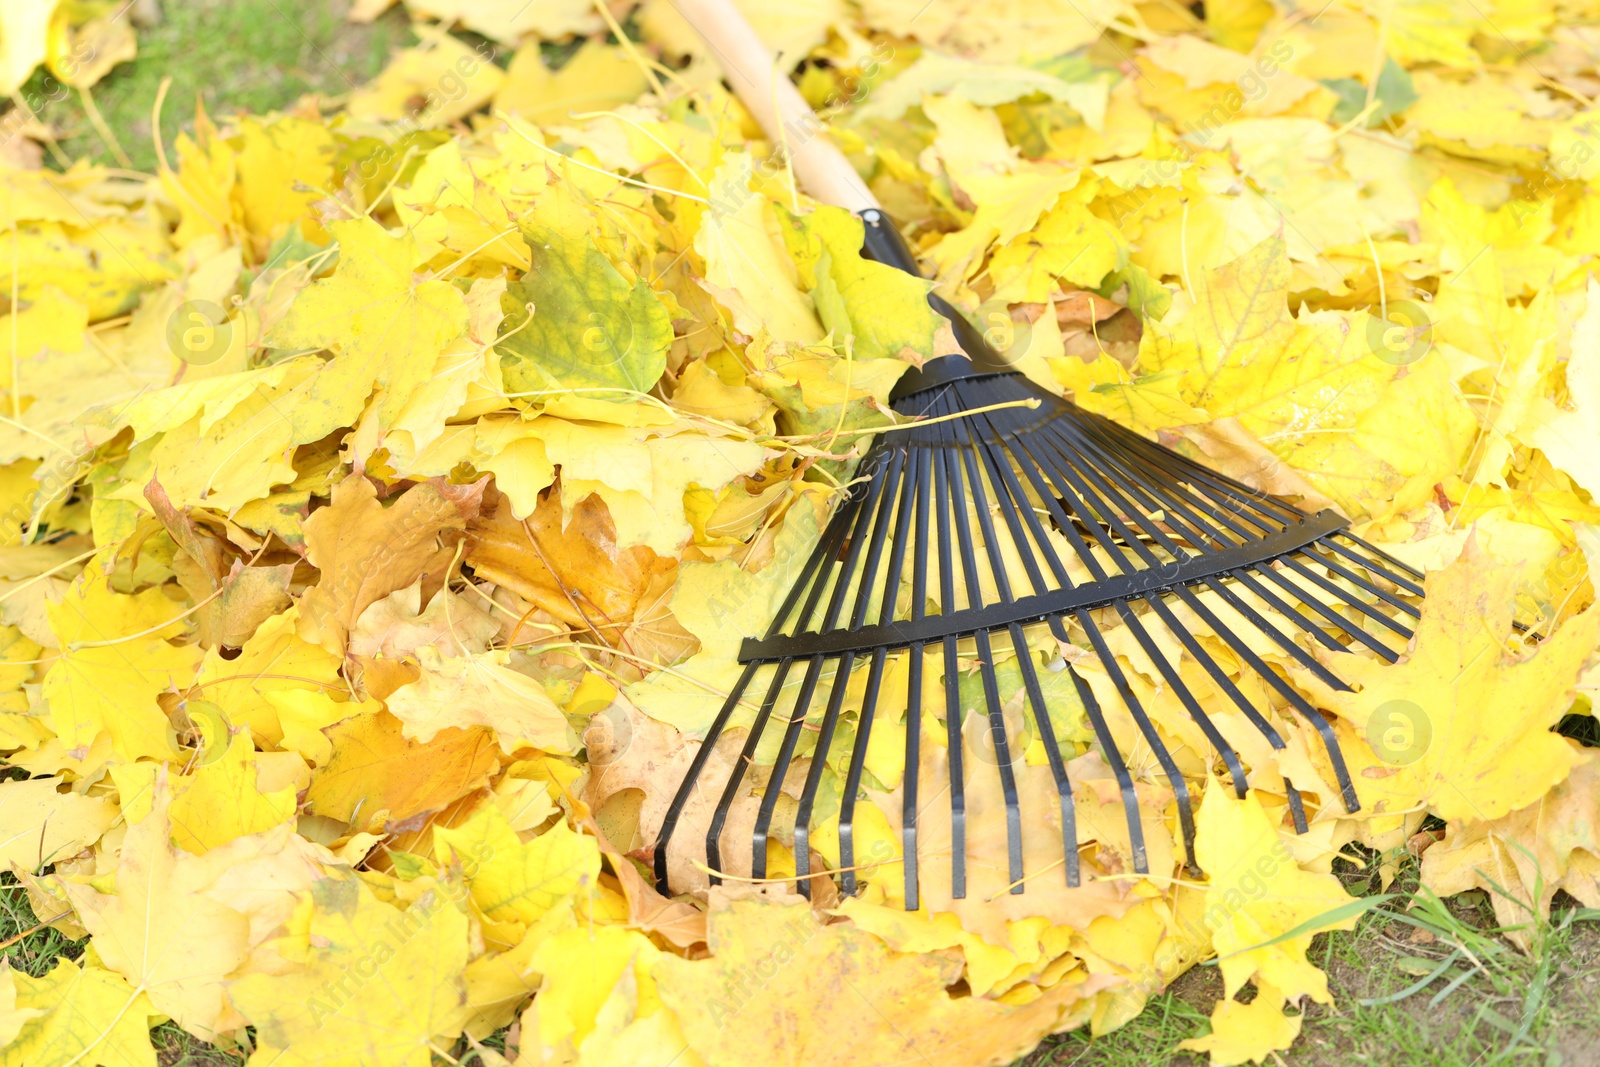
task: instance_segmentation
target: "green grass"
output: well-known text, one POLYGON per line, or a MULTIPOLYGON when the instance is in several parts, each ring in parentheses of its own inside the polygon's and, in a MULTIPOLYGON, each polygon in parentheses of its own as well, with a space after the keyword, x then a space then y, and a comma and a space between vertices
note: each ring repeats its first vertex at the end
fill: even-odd
POLYGON ((75 959, 82 954, 84 942, 71 940, 53 927, 40 927, 32 909, 25 889, 11 873, 0 874, 0 943, 6 943, 0 950, 0 957, 14 969, 39 978, 52 969, 57 959, 63 956, 75 959))
MULTIPOLYGON (((355 26, 343 19, 349 0, 163 0, 160 23, 138 29, 138 59, 118 66, 91 90, 95 104, 134 168, 149 171, 156 163, 151 124, 152 109, 164 76, 173 78, 162 113, 162 134, 168 147, 180 129, 192 129, 197 99, 217 118, 239 111, 262 113, 286 108, 307 92, 330 98, 342 96, 380 72, 390 50, 415 41, 402 10, 395 8, 369 26, 355 26)), ((95 129, 76 91, 42 111, 59 132, 58 143, 64 155, 117 166, 118 156, 95 129)), ((45 75, 37 73, 29 87, 38 93, 45 75)))
MULTIPOLYGON (((1552 921, 1534 926, 1533 949, 1527 955, 1516 950, 1497 929, 1487 895, 1476 890, 1443 902, 1416 887, 1414 863, 1401 879, 1406 898, 1363 917, 1355 930, 1318 936, 1308 955, 1327 972, 1335 1006, 1310 1005, 1296 1046, 1276 1059, 1286 1067, 1485 1067, 1496 1064, 1529 1064, 1541 1067, 1583 1067, 1600 1062, 1600 913, 1572 907, 1559 908, 1552 921), (1443 966, 1437 978, 1422 981, 1443 966)), ((1201 1067, 1207 1059, 1175 1050, 1183 1039, 1208 1032, 1207 1014, 1224 989, 1215 967, 1197 967, 1184 974, 1123 1029, 1096 1039, 1085 1029, 1051 1039, 1014 1067, 1201 1067)))

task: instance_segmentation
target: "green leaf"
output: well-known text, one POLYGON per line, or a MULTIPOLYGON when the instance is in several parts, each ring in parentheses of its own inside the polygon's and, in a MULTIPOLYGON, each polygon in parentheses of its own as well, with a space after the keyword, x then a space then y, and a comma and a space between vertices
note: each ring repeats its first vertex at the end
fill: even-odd
POLYGON ((1128 290, 1125 303, 1138 316, 1145 319, 1162 320, 1171 304, 1172 292, 1146 270, 1137 264, 1130 263, 1122 268, 1107 275, 1099 288, 1094 291, 1108 299, 1126 283, 1128 290))
MULTIPOLYGON (((1418 99, 1410 74, 1391 59, 1387 59, 1378 77, 1374 101, 1378 106, 1365 122, 1368 127, 1373 127, 1407 108, 1418 99)), ((1367 87, 1353 78, 1323 79, 1323 84, 1336 93, 1340 99, 1330 117, 1330 123, 1341 125, 1352 121, 1367 104, 1367 87)))
POLYGON ((649 391, 661 376, 673 333, 668 311, 643 278, 630 283, 602 253, 588 242, 530 220, 523 220, 523 235, 533 252, 533 266, 522 279, 509 285, 502 299, 505 339, 498 345, 506 389, 512 393, 567 389, 649 391), (535 308, 530 322, 526 307, 530 303, 535 308))

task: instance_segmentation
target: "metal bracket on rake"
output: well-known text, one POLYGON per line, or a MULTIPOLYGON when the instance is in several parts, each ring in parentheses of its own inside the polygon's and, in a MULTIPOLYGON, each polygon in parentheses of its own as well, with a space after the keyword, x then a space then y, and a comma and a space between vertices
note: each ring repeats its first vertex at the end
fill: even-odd
MULTIPOLYGON (((750 837, 752 876, 766 877, 781 788, 797 759, 810 758, 791 828, 798 889, 809 891, 812 816, 842 717, 854 713, 854 732, 838 812, 840 882, 845 895, 857 892, 855 812, 890 655, 909 656, 901 822, 906 907, 916 909, 924 865, 918 853, 918 826, 927 805, 949 805, 951 898, 968 893, 967 801, 977 773, 995 775, 1005 807, 1009 893, 1026 891, 1025 850, 1039 854, 1039 835, 1061 836, 1057 858, 1068 886, 1081 884, 1075 802, 1064 753, 1046 704, 1030 636, 1043 624, 1058 641, 1083 643, 1174 794, 1185 860, 1195 875, 1193 800, 1183 774, 1137 693, 1154 685, 1171 691, 1220 759, 1240 797, 1249 786, 1242 760, 1209 716, 1193 670, 1185 674, 1168 650, 1180 645, 1219 699, 1237 708, 1275 750, 1287 745, 1268 713, 1289 710, 1319 736, 1347 812, 1360 806, 1331 724, 1259 650, 1265 647, 1337 690, 1350 688, 1311 649, 1343 652, 1359 645, 1393 662, 1411 635, 1421 574, 1350 534, 1336 513, 1307 514, 1051 395, 1020 376, 942 366, 932 360, 894 407, 930 421, 882 435, 861 466, 860 479, 828 525, 766 635, 743 644, 744 672, 722 706, 667 813, 654 854, 659 885, 668 892, 668 848, 716 744, 760 674, 764 685, 743 748, 722 786, 703 844, 710 869, 722 870, 724 829, 743 794, 761 794, 750 837), (1016 728, 1008 729, 1004 704, 1018 695, 1047 762, 1058 802, 1024 820, 1017 780, 1024 768, 1016 728), (982 697, 972 711, 987 718, 986 766, 976 766, 963 731, 962 661, 976 666, 982 697), (1136 682, 1107 641, 1107 611, 1126 629, 1156 674, 1136 682), (923 782, 924 730, 942 716, 948 781, 923 782), (1017 695, 1000 693, 996 658, 1014 658, 1023 682, 1017 695), (846 706, 851 672, 867 671, 860 698, 846 706), (759 789, 752 773, 758 748, 772 759, 759 789), (1276 709, 1258 706, 1245 690, 1270 693, 1276 709), (779 726, 775 752, 765 736, 779 726)), ((1120 787, 1134 871, 1149 873, 1135 780, 1101 699, 1078 665, 1066 664, 1098 748, 1120 787)), ((1285 779, 1290 816, 1299 833, 1307 829, 1303 796, 1285 779)))

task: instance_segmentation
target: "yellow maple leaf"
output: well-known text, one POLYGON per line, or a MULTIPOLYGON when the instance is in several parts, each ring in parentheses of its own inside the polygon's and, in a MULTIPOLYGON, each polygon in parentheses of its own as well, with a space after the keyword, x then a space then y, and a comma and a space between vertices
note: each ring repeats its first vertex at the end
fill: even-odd
POLYGON ((287 314, 267 336, 268 345, 293 349, 334 349, 335 355, 310 384, 304 399, 280 415, 294 425, 297 440, 316 440, 337 427, 353 425, 373 390, 379 389, 378 416, 381 426, 391 425, 416 387, 430 376, 443 346, 466 331, 469 320, 463 295, 448 283, 435 279, 420 281, 415 279, 416 241, 412 235, 392 236, 379 224, 366 217, 330 223, 328 229, 340 246, 340 263, 334 273, 299 294, 287 314))
MULTIPOLYGON (((1291 466, 1305 472, 1308 482, 1353 514, 1390 512, 1419 505, 1440 479, 1462 467, 1476 421, 1450 383, 1441 355, 1431 352, 1403 370, 1380 358, 1364 340, 1371 330, 1335 311, 1289 315, 1286 300, 1290 274, 1283 237, 1275 236, 1197 281, 1195 305, 1181 321, 1152 325, 1141 344, 1138 367, 1155 384, 1174 376, 1182 401, 1216 419, 1232 417, 1291 466)), ((1158 412, 1170 407, 1160 389, 1149 407, 1158 412)))
POLYGON ((1029 1002, 1015 1006, 979 997, 952 998, 945 989, 959 974, 960 963, 944 956, 892 952, 882 941, 848 923, 820 926, 803 900, 776 902, 754 899, 714 902, 709 921, 710 958, 694 961, 663 955, 653 969, 659 997, 676 1016, 690 1045, 710 1067, 743 1067, 756 1047, 767 1062, 788 1067, 830 1060, 843 1047, 859 1062, 911 1061, 951 1067, 977 1062, 1007 1062, 1025 1052, 1045 1033, 1078 1025, 1092 1009, 1095 991, 1115 985, 1117 980, 1073 972, 1029 1002))
POLYGON ((1600 829, 1593 814, 1600 809, 1600 758, 1585 749, 1568 778, 1531 804, 1491 820, 1463 819, 1448 825, 1444 839, 1429 848, 1423 857, 1422 883, 1443 896, 1475 888, 1487 889, 1498 920, 1506 929, 1506 936, 1527 949, 1537 934, 1529 923, 1530 910, 1548 917, 1555 893, 1564 890, 1589 908, 1600 907, 1600 829))
POLYGON ((17 1011, 38 1013, 22 1023, 13 1040, 0 1049, 0 1067, 155 1067, 157 1059, 149 1037, 150 1019, 160 1014, 147 997, 115 973, 93 965, 82 966, 63 956, 42 979, 6 970, 14 984, 17 1011))
POLYGON ((321 196, 333 173, 334 137, 323 123, 288 115, 270 123, 247 119, 241 122, 238 179, 232 193, 245 227, 255 236, 262 250, 272 245, 294 221, 304 219, 313 232, 321 232, 320 224, 305 218, 312 201, 321 196))
POLYGON ((12 870, 13 866, 34 871, 66 859, 98 840, 116 818, 115 806, 101 797, 91 797, 75 792, 59 792, 63 778, 39 778, 23 782, 9 781, 0 784, 0 818, 6 829, 0 833, 0 870, 12 870))
POLYGON ((360 878, 340 873, 313 881, 303 908, 282 941, 281 952, 299 965, 285 974, 250 973, 230 984, 229 995, 257 1032, 257 1057, 289 1067, 347 1064, 363 1067, 428 1067, 436 1037, 448 1041, 461 1032, 465 1014, 465 989, 460 975, 467 962, 467 916, 458 908, 448 884, 430 882, 406 909, 384 903, 360 878))
POLYGON ((707 263, 703 285, 731 313, 736 329, 753 338, 763 327, 776 337, 808 343, 822 340, 824 333, 811 299, 798 282, 794 265, 785 254, 777 223, 776 209, 764 194, 749 188, 753 172, 750 158, 742 153, 728 153, 712 177, 709 189, 713 209, 705 212, 695 235, 695 250, 707 263))
POLYGON ((1472 540, 1453 565, 1428 577, 1421 618, 1407 653, 1393 665, 1352 653, 1318 652, 1321 657, 1354 691, 1334 691, 1297 667, 1290 672, 1327 709, 1337 714, 1336 733, 1365 811, 1387 823, 1425 807, 1443 819, 1494 819, 1532 803, 1565 778, 1578 759, 1573 744, 1550 730, 1567 711, 1584 661, 1600 640, 1600 611, 1591 609, 1571 619, 1531 650, 1515 647, 1512 626, 1518 565, 1494 561, 1472 540))
POLYGON ((560 932, 540 943, 529 958, 528 967, 544 976, 538 992, 537 1031, 524 1039, 525 1049, 536 1037, 547 1059, 582 1048, 601 1020, 606 1005, 619 983, 626 983, 634 992, 631 1014, 647 1016, 661 1009, 651 969, 662 954, 645 935, 625 927, 584 925, 560 932))
POLYGON ((266 791, 260 786, 257 756, 247 731, 235 735, 220 757, 196 769, 191 775, 170 779, 174 795, 169 811, 175 844, 189 852, 200 854, 239 837, 260 832, 289 821, 297 810, 294 785, 266 791))
POLYGON ((648 392, 661 377, 673 335, 668 309, 646 278, 626 275, 600 249, 579 202, 565 188, 540 199, 550 213, 532 212, 519 221, 523 237, 532 252, 532 267, 523 277, 508 284, 502 303, 507 325, 498 348, 507 389, 531 397, 576 390, 602 400, 631 399, 630 394, 648 392))
POLYGON ((229 857, 218 854, 210 861, 176 850, 171 843, 170 794, 161 774, 154 780, 150 813, 130 826, 117 861, 113 893, 66 880, 62 885, 78 916, 93 936, 98 957, 110 968, 128 979, 161 1012, 173 1018, 193 1033, 212 1038, 228 1012, 225 980, 246 958, 249 924, 245 917, 199 892, 219 875, 229 857))
POLYGON ((444 730, 426 747, 402 736, 403 724, 386 712, 349 718, 328 729, 334 752, 328 763, 314 773, 306 797, 307 810, 347 822, 361 830, 374 830, 390 822, 402 822, 420 813, 435 812, 486 784, 490 773, 498 767, 498 748, 490 731, 481 727, 444 730))
POLYGON ((49 33, 52 20, 61 0, 9 0, 0 6, 0 75, 0 91, 7 95, 15 95, 37 66, 44 62, 49 52, 49 33))
POLYGON ((336 655, 343 652, 349 631, 366 608, 397 590, 415 583, 423 573, 441 574, 448 565, 453 552, 440 541, 464 531, 468 520, 477 514, 484 484, 452 485, 441 478, 417 487, 387 508, 378 502, 375 486, 363 476, 353 474, 334 488, 329 506, 318 510, 305 522, 306 556, 322 572, 318 582, 300 601, 300 635, 336 655))
POLYGON ((460 862, 473 899, 485 915, 499 922, 536 923, 567 897, 582 897, 592 890, 600 873, 600 851, 594 838, 573 831, 562 819, 524 845, 497 805, 485 804, 458 828, 436 827, 433 835, 442 862, 460 862))
POLYGON ((1227 1067, 1266 1060, 1274 1052, 1288 1049, 1301 1032, 1302 1015, 1285 1015, 1282 1010, 1283 995, 1268 983, 1262 983, 1250 1004, 1244 1004, 1230 997, 1218 1002, 1211 1016, 1211 1032, 1204 1037, 1185 1039, 1177 1048, 1209 1053, 1211 1067, 1227 1067))
POLYGON ((15 974, 8 960, 0 961, 0 1048, 10 1045, 27 1022, 44 1014, 44 1010, 36 1008, 18 1007, 15 974))
POLYGON ((541 126, 566 122, 573 112, 599 112, 636 99, 648 86, 642 69, 623 50, 590 39, 554 73, 547 67, 539 45, 531 42, 516 50, 507 68, 505 78, 494 96, 493 108, 521 116, 541 126))
MULTIPOLYGON (((241 647, 237 656, 225 659, 217 649, 207 650, 196 676, 193 696, 219 707, 231 726, 246 727, 270 745, 278 745, 286 735, 273 695, 302 692, 343 694, 348 687, 338 674, 342 659, 297 636, 298 610, 293 607, 264 623, 241 647)), ((351 705, 346 715, 359 711, 359 705, 351 705)))
POLYGON ((1017 160, 996 116, 956 96, 924 99, 924 109, 939 129, 935 145, 953 184, 978 205, 967 227, 946 236, 929 253, 940 281, 958 282, 971 276, 980 266, 991 243, 1006 244, 1036 225, 1040 217, 1081 180, 1080 171, 1047 161, 1037 163, 1017 160))
POLYGON ((142 757, 164 760, 174 754, 171 724, 154 699, 159 693, 187 687, 201 656, 197 647, 171 645, 165 638, 182 634, 181 607, 154 587, 133 595, 116 594, 93 560, 86 572, 74 582, 61 602, 47 607, 50 626, 65 653, 53 663, 43 681, 43 698, 49 702, 52 727, 65 747, 87 749, 102 731, 108 734, 119 759, 130 763, 142 757))
POLYGON ((346 106, 354 117, 394 122, 404 120, 424 127, 449 124, 480 108, 492 97, 505 75, 492 61, 492 45, 476 50, 439 28, 425 35, 422 46, 398 51, 377 78, 353 92, 346 106))
POLYGON ((1324 926, 1315 922, 1352 902, 1336 876, 1302 871, 1254 792, 1240 800, 1215 779, 1210 779, 1197 819, 1196 858, 1210 878, 1204 922, 1211 934, 1230 999, 1249 980, 1274 987, 1292 1001, 1307 996, 1324 1004, 1330 1001, 1325 974, 1306 960, 1305 954, 1317 929, 1352 929, 1356 916, 1328 918, 1324 926), (1282 936, 1309 924, 1308 929, 1291 937, 1282 936))
POLYGON ((1566 365, 1566 381, 1571 409, 1559 409, 1547 400, 1541 404, 1527 436, 1528 443, 1542 451, 1550 461, 1590 493, 1591 498, 1600 499, 1600 473, 1593 458, 1600 453, 1600 283, 1592 278, 1588 281, 1586 309, 1573 327, 1571 355, 1566 365))

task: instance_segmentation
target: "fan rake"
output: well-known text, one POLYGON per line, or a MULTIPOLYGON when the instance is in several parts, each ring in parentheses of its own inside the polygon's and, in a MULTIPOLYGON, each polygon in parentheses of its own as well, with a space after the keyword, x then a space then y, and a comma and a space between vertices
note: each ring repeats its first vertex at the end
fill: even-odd
MULTIPOLYGON (((766 731, 782 728, 782 740, 751 840, 753 876, 765 877, 779 791, 807 726, 817 734, 792 830, 797 878, 805 889, 811 816, 854 669, 868 670, 839 810, 841 891, 855 893, 854 813, 888 656, 903 649, 909 656, 902 827, 906 905, 917 907, 922 706, 943 691, 952 833, 951 896, 965 896, 963 711, 959 692, 958 643, 972 638, 992 751, 986 754, 1004 795, 1012 893, 1024 892, 1023 821, 1013 769, 1017 739, 1007 727, 994 665, 996 652, 1015 651, 1033 733, 1042 744, 1057 788, 1065 878, 1079 885, 1073 791, 1024 628, 1039 624, 1067 643, 1069 621, 1085 636, 1174 791, 1186 857, 1194 870, 1192 798, 1185 780, 1109 646, 1095 609, 1112 608, 1219 755, 1239 796, 1248 789, 1246 770, 1152 630, 1163 627, 1276 750, 1286 746, 1277 729, 1173 609, 1181 603, 1320 736, 1347 811, 1358 811, 1358 799, 1329 721, 1197 594, 1209 589, 1294 662, 1337 690, 1350 688, 1296 639, 1295 630, 1332 651, 1358 644, 1393 662, 1410 636, 1420 575, 1352 534, 1333 511, 1307 512, 1208 469, 1041 389, 1017 373, 972 374, 964 356, 928 366, 892 404, 896 414, 945 420, 885 434, 862 462, 859 481, 835 513, 765 636, 743 643, 743 673, 717 715, 665 818, 654 854, 659 881, 665 886, 669 843, 713 749, 765 664, 773 666, 743 748, 722 790, 704 845, 708 867, 721 868, 723 829, 766 731), (944 683, 928 685, 928 651, 936 652, 944 683), (832 693, 824 707, 811 706, 825 679, 832 693), (995 406, 1032 399, 1037 408, 995 406)), ((1135 871, 1149 871, 1133 778, 1113 739, 1104 710, 1076 666, 1064 664, 1122 794, 1135 871)), ((1301 795, 1288 783, 1287 800, 1297 831, 1307 828, 1301 795)))
MULTIPOLYGON (((918 825, 926 805, 949 792, 951 898, 967 894, 967 793, 973 775, 994 773, 1004 800, 1009 892, 1025 892, 1023 835, 1060 832, 1061 865, 1069 887, 1081 881, 1073 784, 1041 681, 1041 670, 1067 671, 1097 747, 1120 788, 1134 871, 1149 873, 1136 782, 1095 691, 1077 665, 1060 657, 1041 669, 1033 646, 1042 631, 1094 658, 1171 787, 1187 865, 1195 875, 1193 799, 1183 774, 1108 641, 1107 619, 1118 619, 1218 756, 1239 797, 1250 786, 1244 764, 1179 668, 1184 653, 1275 750, 1287 747, 1262 694, 1270 694, 1318 735, 1346 811, 1358 811, 1359 800, 1329 720, 1258 651, 1270 647, 1335 690, 1350 689, 1311 649, 1345 651, 1358 646, 1394 662, 1411 636, 1422 575, 1349 532, 1345 518, 1329 510, 1312 514, 1203 466, 1046 391, 1010 369, 961 315, 934 296, 929 301, 951 321, 960 349, 906 373, 890 400, 896 415, 921 420, 879 436, 764 636, 743 642, 742 674, 722 705, 665 816, 653 853, 659 887, 668 890, 669 847, 695 847, 674 841, 687 804, 702 790, 721 790, 702 845, 713 884, 723 866, 729 815, 741 798, 761 796, 749 842, 752 876, 767 877, 774 838, 792 839, 796 887, 807 893, 817 801, 844 715, 855 715, 837 816, 840 889, 857 893, 856 811, 891 654, 907 656, 901 827, 906 908, 919 907, 918 825), (1060 812, 1025 821, 1016 775, 1032 738, 1043 746, 1060 812), (725 781, 705 779, 715 744, 750 703, 755 715, 725 781), (922 782, 923 748, 942 717, 949 781, 922 782), (1006 715, 996 660, 1012 657, 1021 676, 1024 713, 1006 715), (778 825, 781 787, 803 759, 810 759, 790 828, 778 825), (763 783, 756 772, 757 749, 769 756, 776 736, 776 756, 763 783), (986 724, 979 747, 962 730, 969 714, 986 724), (981 698, 962 697, 962 674, 977 672, 981 698), (1231 669, 1208 646, 1209 635, 1238 660, 1231 669), (866 671, 864 688, 847 701, 857 671, 866 671)), ((776 89, 746 73, 772 69, 754 36, 725 0, 677 0, 720 55, 729 79, 758 116, 776 100, 778 118, 810 114, 783 78, 776 89)), ((853 208, 866 224, 866 256, 917 274, 916 260, 838 152, 818 137, 793 158, 796 173, 815 194, 853 208)), ((1304 798, 1285 778, 1287 805, 1297 832, 1307 830, 1304 798)))

